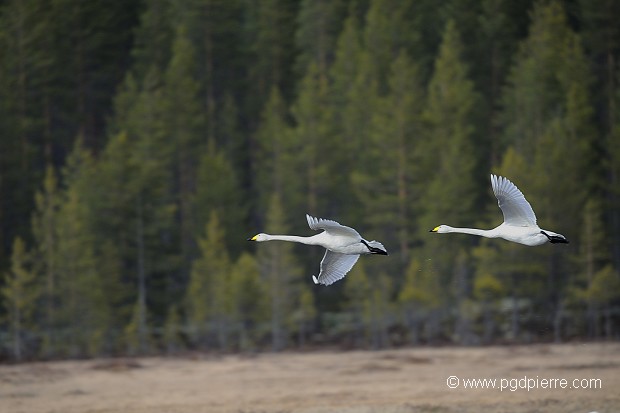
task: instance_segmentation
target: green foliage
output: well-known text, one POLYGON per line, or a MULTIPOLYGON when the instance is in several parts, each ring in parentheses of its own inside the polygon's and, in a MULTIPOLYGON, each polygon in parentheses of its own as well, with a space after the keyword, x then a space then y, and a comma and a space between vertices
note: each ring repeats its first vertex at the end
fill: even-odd
POLYGON ((473 116, 478 97, 473 86, 473 82, 466 77, 468 69, 461 59, 462 47, 454 22, 450 21, 447 25, 443 41, 436 61, 434 74, 429 84, 427 109, 425 116, 429 124, 428 139, 422 150, 435 155, 431 158, 436 167, 427 171, 435 170, 434 176, 428 184, 426 195, 431 203, 428 209, 428 221, 436 221, 440 217, 446 222, 453 222, 455 226, 471 220, 471 213, 477 197, 477 186, 474 182, 474 172, 478 161, 472 148, 474 142, 472 138, 476 127, 473 116))
POLYGON ((398 298, 398 302, 406 307, 412 306, 417 309, 431 309, 438 308, 444 299, 444 293, 441 288, 441 285, 430 263, 422 264, 419 259, 413 258, 410 262, 405 274, 404 282, 399 291, 398 298))
POLYGON ((321 193, 336 192, 332 185, 342 183, 341 179, 328 179, 336 174, 337 166, 321 155, 323 151, 336 152, 340 151, 336 141, 330 138, 329 124, 325 111, 320 109, 327 105, 327 93, 325 81, 321 81, 321 74, 317 65, 313 62, 309 66, 305 76, 300 83, 300 91, 297 101, 292 107, 292 114, 296 123, 291 138, 294 142, 295 155, 293 163, 302 167, 305 174, 301 187, 296 191, 306 194, 306 199, 301 200, 299 204, 295 203, 291 193, 290 201, 296 210, 304 210, 312 212, 328 209, 330 205, 320 197, 321 193))
POLYGON ((195 175, 198 163, 199 147, 204 144, 204 132, 205 120, 198 96, 199 83, 196 79, 195 56, 195 48, 191 41, 186 27, 181 23, 176 29, 175 37, 172 47, 172 55, 166 72, 164 76, 164 129, 168 139, 172 140, 172 149, 174 156, 173 168, 177 179, 176 187, 179 199, 180 229, 180 239, 183 258, 187 261, 192 253, 193 242, 192 237, 192 222, 191 195, 195 188, 195 175))
MULTIPOLYGON (((251 17, 246 28, 248 42, 246 46, 249 50, 249 60, 252 64, 248 74, 252 89, 248 98, 250 107, 255 111, 260 109, 269 99, 273 89, 284 90, 288 92, 293 92, 293 69, 296 53, 295 40, 296 18, 298 3, 285 0, 269 0, 255 3, 246 3, 246 14, 251 17)), ((290 98, 287 93, 285 99, 290 98)))
POLYGON ((264 109, 261 121, 261 125, 256 135, 258 154, 254 162, 256 177, 256 184, 261 189, 255 206, 266 211, 270 201, 269 194, 276 193, 281 197, 287 196, 296 192, 294 186, 297 180, 292 180, 290 174, 286 173, 294 167, 292 159, 295 149, 292 142, 290 129, 286 121, 287 111, 279 89, 273 88, 264 109))
POLYGON ((182 320, 179 313, 179 309, 177 305, 170 305, 164 326, 163 340, 164 340, 166 350, 168 354, 173 354, 181 350, 183 345, 181 338, 181 330, 182 320))
POLYGON ((55 341, 54 335, 56 326, 55 318, 57 294, 58 268, 58 249, 57 251, 59 210, 62 201, 58 185, 58 181, 53 167, 48 166, 43 184, 43 188, 35 194, 36 210, 32 219, 33 234, 36 241, 37 248, 36 255, 40 264, 40 270, 43 275, 45 286, 43 290, 45 313, 46 317, 45 324, 44 353, 49 355, 54 353, 55 341))
POLYGON ((244 219, 247 214, 248 207, 243 198, 244 194, 239 184, 236 171, 223 151, 216 149, 215 142, 211 139, 207 150, 201 158, 196 175, 197 188, 192 200, 193 204, 192 215, 195 228, 204 228, 212 213, 216 212, 221 219, 227 238, 224 244, 224 248, 232 253, 237 253, 240 249, 238 241, 244 219))
POLYGON ((336 40, 341 28, 342 21, 346 11, 346 0, 321 1, 307 0, 302 0, 297 16, 298 22, 295 36, 296 44, 300 52, 296 64, 298 72, 302 73, 311 62, 315 62, 320 76, 325 80, 329 64, 333 57, 336 40))
MULTIPOLYGON (((268 289, 267 295, 271 316, 271 328, 272 348, 276 351, 282 350, 287 343, 289 334, 290 318, 294 307, 298 302, 299 291, 297 285, 301 280, 301 272, 293 253, 293 244, 285 242, 276 242, 262 245, 257 253, 262 278, 268 289)), ((271 198, 266 219, 265 231, 274 234, 288 234, 281 197, 275 192, 271 198)), ((306 281, 311 277, 307 276, 306 281)))
POLYGON ((11 260, 11 271, 5 275, 5 284, 0 291, 8 314, 8 324, 12 339, 12 354, 14 359, 21 360, 23 352, 23 335, 26 333, 32 333, 36 325, 33 318, 37 307, 37 300, 41 291, 37 283, 37 279, 36 275, 29 267, 31 266, 29 254, 26 250, 25 242, 19 237, 14 240, 13 244, 11 260))
POLYGON ((232 308, 230 314, 230 319, 233 325, 238 338, 238 343, 237 348, 243 351, 254 349, 259 338, 258 332, 260 324, 266 322, 269 317, 269 310, 267 306, 267 291, 265 283, 261 280, 258 262, 253 256, 244 251, 240 256, 231 269, 230 276, 232 308))
POLYGON ((355 345, 385 347, 404 328, 411 344, 454 340, 464 343, 541 339, 590 336, 616 336, 619 298, 614 294, 620 259, 620 137, 618 5, 612 1, 453 0, 438 5, 436 1, 317 1, 167 0, 108 2, 8 0, 0 3, 0 243, 0 286, 5 292, 32 283, 32 296, 17 335, 12 300, 4 293, 0 299, 1 336, 13 335, 22 357, 56 357, 149 352, 157 348, 175 352, 187 347, 249 350, 302 345, 353 338, 355 345), (305 212, 340 221, 385 244, 391 257, 363 257, 344 280, 326 289, 310 283, 322 255, 322 249, 275 242, 252 247, 242 240, 254 231, 306 235, 305 212), (530 247, 462 235, 437 235, 426 232, 440 223, 492 229, 502 218, 488 184, 490 171, 506 176, 521 188, 536 212, 540 226, 567 235, 570 245, 530 247), (20 258, 11 242, 19 237, 32 248, 20 258))
POLYGON ((224 349, 228 344, 228 331, 226 331, 226 322, 232 308, 229 278, 230 266, 230 260, 225 249, 219 248, 224 244, 225 232, 221 226, 218 213, 213 211, 206 226, 204 238, 199 239, 200 257, 193 262, 185 300, 187 319, 190 335, 196 344, 204 346, 207 336, 214 331, 217 335, 218 345, 224 349))
MULTIPOLYGON (((426 153, 432 153, 423 168, 426 187, 423 196, 427 199, 421 221, 425 226, 419 230, 425 232, 441 223, 459 227, 474 222, 475 207, 483 180, 477 178, 476 171, 480 161, 480 151, 473 151, 475 143, 473 136, 476 130, 475 109, 479 98, 472 81, 467 76, 468 69, 462 58, 462 45, 454 22, 452 20, 447 23, 443 40, 435 64, 435 70, 428 87, 428 104, 424 115, 428 123, 426 140, 418 149, 426 153)), ((469 238, 455 236, 450 238, 431 237, 426 241, 424 250, 428 257, 433 257, 433 265, 438 277, 446 283, 452 283, 457 265, 457 256, 464 253, 469 238)))
POLYGON ((389 79, 389 94, 380 100, 370 126, 370 137, 365 146, 365 161, 374 167, 352 171, 351 176, 357 198, 360 200, 364 213, 377 239, 381 239, 386 243, 398 245, 401 262, 406 262, 415 229, 413 224, 415 212, 413 199, 421 195, 422 189, 416 179, 420 171, 418 167, 420 143, 417 138, 422 130, 422 104, 424 96, 419 77, 419 69, 403 51, 393 63, 389 79))
POLYGON ((620 278, 610 265, 607 265, 596 273, 587 291, 587 298, 600 305, 606 305, 617 299, 619 297, 620 285, 620 278))

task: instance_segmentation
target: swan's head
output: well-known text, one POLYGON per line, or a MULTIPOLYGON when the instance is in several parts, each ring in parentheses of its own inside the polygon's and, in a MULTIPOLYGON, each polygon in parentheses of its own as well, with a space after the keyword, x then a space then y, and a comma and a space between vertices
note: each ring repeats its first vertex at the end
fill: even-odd
POLYGON ((248 238, 248 241, 255 241, 260 242, 269 240, 267 234, 261 233, 258 234, 250 238, 248 238))
POLYGON ((442 233, 446 233, 451 232, 451 227, 450 227, 446 225, 439 225, 428 232, 442 233))

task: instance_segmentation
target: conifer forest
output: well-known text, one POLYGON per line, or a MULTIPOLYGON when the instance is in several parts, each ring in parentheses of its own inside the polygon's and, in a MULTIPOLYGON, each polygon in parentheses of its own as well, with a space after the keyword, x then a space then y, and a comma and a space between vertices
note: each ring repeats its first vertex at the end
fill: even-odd
POLYGON ((329 347, 371 349, 412 345, 521 343, 619 339, 620 329, 620 2, 612 0, 117 0, 0 0, 0 361, 178 353, 186 351, 246 352, 329 347), (305 213, 356 228, 367 240, 380 240, 391 255, 362 257, 345 278, 330 286, 314 285, 324 248, 283 242, 246 243, 256 233, 311 235, 305 213), (504 220, 490 185, 490 173, 506 176, 521 189, 537 214, 539 225, 565 235, 571 243, 533 247, 463 234, 436 235, 428 232, 439 224, 492 229, 504 220))

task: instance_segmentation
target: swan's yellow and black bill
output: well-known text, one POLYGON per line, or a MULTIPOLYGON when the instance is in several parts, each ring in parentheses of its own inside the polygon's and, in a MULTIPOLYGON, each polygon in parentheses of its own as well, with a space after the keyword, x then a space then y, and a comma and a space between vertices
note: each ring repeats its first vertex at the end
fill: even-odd
POLYGON ((437 232, 439 228, 439 226, 438 226, 433 229, 428 232, 437 232))
POLYGON ((247 239, 247 241, 256 241, 258 235, 256 235, 252 237, 247 239))

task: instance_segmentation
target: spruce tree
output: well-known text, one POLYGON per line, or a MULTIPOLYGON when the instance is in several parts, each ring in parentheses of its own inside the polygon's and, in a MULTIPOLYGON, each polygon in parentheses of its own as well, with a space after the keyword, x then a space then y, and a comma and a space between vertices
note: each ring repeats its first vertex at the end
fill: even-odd
POLYGON ((194 246, 193 238, 191 194, 196 190, 195 176, 198 165, 199 154, 206 143, 205 124, 205 119, 198 95, 199 83, 196 79, 195 49, 189 37, 187 28, 181 23, 176 29, 175 37, 172 48, 172 55, 164 77, 164 128, 166 136, 173 141, 173 168, 176 180, 174 187, 174 192, 177 196, 180 237, 180 246, 184 262, 188 262, 192 257, 194 246))
POLYGON ((271 201, 269 194, 277 193, 283 201, 296 193, 301 193, 297 189, 299 179, 293 179, 289 171, 294 170, 293 158, 295 154, 290 128, 287 121, 288 112, 286 106, 278 89, 274 88, 262 114, 261 122, 256 134, 256 141, 257 151, 252 161, 255 178, 254 184, 257 198, 255 206, 262 211, 267 210, 271 201))
MULTIPOLYGON (((242 200, 243 193, 238 180, 236 172, 225 152, 215 147, 215 140, 210 140, 206 151, 201 157, 196 176, 197 189, 192 198, 192 215, 194 223, 194 228, 204 228, 211 214, 215 211, 221 217, 222 225, 227 235, 226 242, 221 247, 236 255, 239 251, 238 236, 248 211, 247 204, 242 200)), ((196 238, 202 234, 195 234, 196 238)))
POLYGON ((37 309, 37 300, 41 291, 36 275, 31 269, 30 257, 23 240, 17 236, 13 243, 11 262, 11 270, 5 276, 4 285, 1 290, 4 305, 8 315, 8 326, 11 334, 12 348, 12 357, 19 362, 25 354, 26 349, 24 343, 25 334, 33 335, 36 327, 33 317, 37 309))
POLYGON ((386 243, 396 245, 401 264, 407 262, 412 235, 416 226, 413 200, 421 195, 421 185, 416 181, 418 158, 419 137, 422 130, 422 105, 424 101, 424 95, 419 78, 419 69, 403 51, 393 63, 389 80, 389 94, 382 98, 372 119, 370 138, 365 147, 367 162, 373 167, 354 171, 352 176, 356 194, 364 209, 365 220, 375 232, 378 239, 382 239, 386 243))
MULTIPOLYGON (((281 351, 288 343, 290 327, 290 316, 294 307, 298 301, 297 297, 298 291, 296 284, 301 282, 300 269, 293 254, 293 244, 286 242, 275 242, 260 245, 257 254, 263 280, 268 286, 268 295, 271 323, 271 346, 274 351, 281 351)), ((265 232, 275 234, 284 234, 288 233, 282 202, 278 193, 274 193, 271 197, 266 218, 265 232)), ((304 280, 310 280, 309 274, 304 280)))
POLYGON ((48 165, 42 189, 35 194, 36 209, 32 219, 32 230, 35 238, 37 249, 36 253, 38 258, 45 283, 45 287, 42 293, 44 298, 45 318, 44 333, 45 331, 43 355, 50 356, 54 354, 56 342, 55 333, 56 324, 55 315, 58 298, 56 288, 57 288, 59 259, 57 246, 58 238, 58 215, 62 200, 55 171, 52 166, 48 165))
POLYGON ((296 70, 298 74, 303 74, 312 61, 317 65, 318 75, 323 85, 327 80, 328 69, 333 59, 333 54, 337 37, 340 30, 344 14, 347 10, 347 2, 343 0, 328 1, 324 0, 302 0, 297 15, 297 26, 295 36, 296 44, 300 52, 296 60, 296 70))
MULTIPOLYGON (((593 110, 589 89, 593 81, 580 39, 570 27, 563 6, 559 2, 537 3, 534 8, 528 38, 522 42, 510 74, 509 83, 504 95, 504 141, 529 162, 527 173, 519 172, 525 179, 520 182, 521 189, 527 188, 527 198, 534 208, 539 222, 548 227, 559 229, 580 227, 583 206, 587 197, 597 197, 600 192, 601 168, 593 150, 599 137, 593 125, 593 110), (562 208, 557 207, 557 199, 562 199, 562 208)), ((549 315, 548 323, 553 326, 555 339, 561 339, 567 286, 578 273, 567 255, 570 248, 560 249, 537 249, 540 268, 546 273, 547 289, 536 301, 539 309, 549 315)), ((578 246, 579 236, 575 233, 573 245, 578 246)))
POLYGON ((244 251, 239 257, 231 269, 230 276, 232 309, 230 314, 231 322, 237 337, 237 348, 242 351, 252 350, 258 345, 257 341, 260 337, 261 326, 269 321, 269 310, 267 304, 268 292, 265 284, 261 280, 258 262, 254 256, 244 251))
MULTIPOLYGON (((463 226, 474 221, 477 202, 479 198, 479 182, 485 182, 476 174, 480 161, 480 153, 476 149, 474 137, 476 126, 475 110, 478 99, 473 83, 468 77, 468 69, 461 59, 462 47, 457 30, 453 21, 448 21, 444 36, 435 64, 435 69, 428 88, 428 102, 424 116, 428 123, 425 142, 418 150, 435 154, 424 161, 419 178, 428 182, 424 197, 424 211, 421 221, 423 227, 419 231, 427 231, 437 225, 444 223, 455 226, 463 226)), ((426 237, 426 253, 435 259, 436 269, 444 282, 449 282, 454 275, 455 260, 460 251, 467 248, 471 239, 457 236, 452 238, 426 237)))
POLYGON ((231 265, 229 257, 225 249, 213 248, 214 245, 220 245, 224 243, 225 233, 221 226, 219 216, 216 211, 212 211, 208 222, 205 227, 204 237, 198 240, 200 255, 192 264, 189 281, 186 292, 185 301, 187 319, 190 336, 194 344, 204 348, 209 342, 209 338, 215 337, 219 348, 226 350, 229 344, 228 340, 230 332, 227 326, 230 312, 232 308, 229 274, 231 265))

